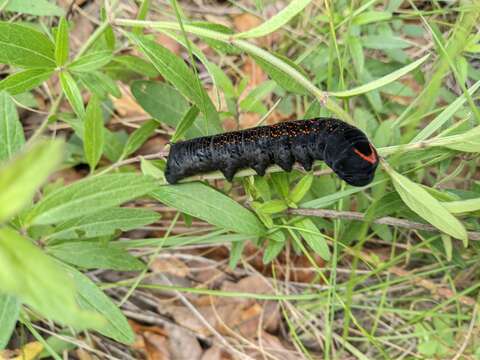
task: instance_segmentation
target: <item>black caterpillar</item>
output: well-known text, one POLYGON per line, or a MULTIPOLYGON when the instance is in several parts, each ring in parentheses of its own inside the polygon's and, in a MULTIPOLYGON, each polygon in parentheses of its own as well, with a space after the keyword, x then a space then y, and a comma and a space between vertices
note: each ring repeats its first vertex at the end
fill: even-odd
POLYGON ((228 181, 232 181, 235 174, 238 170, 250 167, 254 169, 258 175, 263 176, 267 167, 273 164, 277 164, 285 171, 290 172, 294 163, 298 162, 305 170, 310 171, 314 160, 322 160, 342 179, 352 186, 364 186, 371 182, 378 164, 378 157, 377 152, 364 133, 357 128, 340 120, 331 118, 315 118, 315 119, 284 122, 270 126, 262 126, 249 129, 193 139, 173 144, 168 157, 165 175, 168 182, 174 184, 186 177, 216 170, 220 170, 228 181))

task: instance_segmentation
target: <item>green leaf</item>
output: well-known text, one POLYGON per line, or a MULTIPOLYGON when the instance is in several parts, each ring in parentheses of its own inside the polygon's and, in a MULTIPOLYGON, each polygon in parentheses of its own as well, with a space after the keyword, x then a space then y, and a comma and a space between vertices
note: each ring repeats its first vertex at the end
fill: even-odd
POLYGON ((15 328, 15 325, 18 319, 19 314, 20 310, 20 302, 16 297, 0 293, 0 325, 1 323, 0 332, 0 350, 4 349, 8 343, 15 328))
POLYGON ((86 178, 51 193, 36 204, 27 216, 27 220, 34 224, 50 224, 57 223, 97 212, 101 210, 117 206, 123 203, 144 195, 157 187, 156 182, 153 178, 134 174, 114 174, 86 178))
POLYGON ((313 251, 319 255, 325 260, 329 260, 331 256, 329 248, 325 239, 323 235, 319 231, 316 225, 308 218, 305 218, 295 223, 295 225, 298 229, 300 234, 313 251))
MULTIPOLYGON (((295 80, 277 67, 273 65, 269 62, 257 56, 254 56, 255 62, 267 73, 269 77, 273 80, 281 87, 287 91, 303 95, 307 94, 307 90, 295 80)), ((301 74, 305 75, 304 70, 299 66, 288 58, 276 53, 272 53, 273 56, 286 63, 291 67, 297 70, 301 74)))
POLYGON ((392 179, 395 188, 398 193, 407 206, 413 211, 428 222, 445 233, 455 238, 463 240, 465 244, 468 240, 466 230, 459 220, 456 218, 431 195, 422 187, 390 168, 386 167, 387 171, 392 179))
POLYGON ((66 19, 62 17, 59 23, 56 34, 55 45, 55 58, 57 66, 62 66, 68 61, 69 57, 69 38, 68 23, 66 19))
POLYGON ((412 46, 412 44, 402 38, 390 35, 368 35, 370 36, 365 36, 361 38, 362 43, 364 47, 372 49, 385 50, 399 49, 403 49, 412 46))
POLYGON ((279 29, 290 21, 294 17, 304 9, 312 0, 293 0, 283 9, 277 14, 257 27, 241 33, 234 35, 234 37, 239 38, 250 38, 261 37, 269 34, 279 29))
POLYGON ((229 262, 229 266, 231 269, 235 269, 240 259, 246 244, 246 241, 236 241, 232 243, 230 254, 229 262))
POLYGON ((36 144, 23 153, 16 157, 11 161, 0 168, 0 223, 14 215, 27 205, 32 199, 37 188, 42 184, 61 162, 63 150, 63 143, 59 141, 51 141, 36 144))
POLYGON ((6 4, 4 11, 18 12, 19 13, 40 16, 64 16, 64 11, 59 7, 53 3, 47 0, 9 0, 6 4))
POLYGON ((27 304, 44 316, 65 325, 69 325, 82 329, 92 326, 97 326, 102 323, 101 318, 95 314, 88 311, 82 311, 77 305, 75 298, 75 287, 71 279, 57 263, 29 241, 12 229, 4 227, 0 229, 0 275, 0 288, 3 292, 16 295, 22 302, 27 304))
POLYGON ((245 111, 252 111, 261 113, 264 112, 260 109, 264 108, 262 103, 262 99, 266 97, 270 93, 274 90, 277 85, 275 81, 268 80, 262 83, 257 86, 251 91, 248 94, 240 103, 240 108, 245 111))
POLYGON ((363 47, 361 42, 357 37, 351 36, 348 38, 348 42, 349 48, 355 69, 357 72, 357 74, 362 74, 364 70, 364 67, 365 59, 363 47))
MULTIPOLYGON (((141 3, 140 7, 137 14, 137 20, 145 20, 150 6, 150 0, 142 0, 141 3)), ((141 27, 132 27, 132 32, 137 35, 139 35, 143 33, 143 28, 141 27)))
POLYGON ((153 161, 146 160, 142 156, 141 161, 141 170, 144 175, 147 175, 152 177, 156 179, 160 179, 163 183, 166 181, 162 170, 153 164, 153 161))
POLYGON ((167 205, 175 208, 182 212, 203 220, 209 223, 241 234, 260 235, 264 234, 266 230, 256 216, 251 212, 227 196, 216 190, 204 184, 196 182, 169 186, 161 186, 149 194, 159 201, 167 205))
POLYGON ((71 63, 67 66, 71 71, 80 72, 88 72, 100 69, 111 61, 113 56, 112 52, 108 50, 104 50, 106 51, 101 51, 88 53, 82 56, 71 63))
POLYGON ((51 69, 42 69, 29 69, 17 72, 10 75, 6 78, 0 81, 0 90, 4 90, 8 92, 12 95, 23 93, 39 86, 45 81, 50 78, 53 72, 51 69))
POLYGON ((200 83, 191 69, 186 65, 184 61, 169 50, 153 41, 143 36, 137 36, 130 34, 131 39, 150 60, 164 78, 170 82, 186 97, 198 106, 209 122, 218 132, 222 131, 219 120, 218 114, 207 93, 200 83))
POLYGON ((141 147, 145 142, 155 131, 158 126, 158 122, 154 120, 151 120, 146 122, 139 128, 134 131, 129 137, 125 146, 124 151, 124 155, 127 156, 133 153, 141 147))
POLYGON ((45 237, 46 240, 57 239, 68 239, 91 238, 115 234, 117 230, 128 231, 152 223, 159 219, 159 215, 155 212, 147 209, 127 208, 110 208, 67 221, 56 226, 51 234, 45 237))
POLYGON ((102 315, 107 321, 106 325, 92 327, 101 334, 122 343, 131 344, 135 340, 135 336, 126 319, 122 313, 109 297, 102 292, 90 279, 78 271, 70 267, 65 266, 66 270, 72 278, 74 282, 78 292, 77 300, 80 307, 85 310, 94 311, 102 315))
POLYGON ((0 22, 0 63, 29 68, 41 67, 42 68, 55 68, 54 51, 54 45, 46 35, 31 28, 17 23, 0 22))
POLYGON ((195 106, 192 106, 185 114, 181 120, 180 121, 176 129, 176 130, 171 139, 171 142, 174 143, 176 142, 183 137, 186 131, 192 126, 196 119, 199 113, 199 109, 195 106))
POLYGON ((352 20, 352 24, 357 25, 364 25, 372 23, 384 21, 388 20, 392 18, 392 13, 387 11, 365 11, 367 12, 363 12, 353 18, 355 19, 352 20))
POLYGON ((86 269, 107 269, 121 271, 140 271, 145 268, 145 264, 124 250, 114 246, 102 244, 95 242, 68 242, 53 246, 47 247, 47 252, 53 256, 69 264, 86 269))
POLYGON ((294 203, 299 203, 310 189, 311 186, 313 182, 314 177, 312 173, 308 173, 307 175, 303 176, 294 188, 290 193, 289 195, 289 199, 294 203))
POLYGON ((154 66, 150 63, 139 57, 130 55, 120 55, 122 56, 117 56, 113 58, 113 62, 117 63, 141 75, 148 77, 153 77, 158 76, 158 72, 154 66))
POLYGON ((453 248, 452 239, 451 237, 445 234, 441 234, 442 243, 444 248, 447 261, 451 261, 452 259, 452 252, 453 248))
POLYGON ((84 124, 84 134, 83 143, 85 156, 92 172, 98 163, 102 155, 104 147, 104 128, 102 111, 100 103, 96 96, 92 96, 87 107, 84 124))
POLYGON ((4 91, 0 91, 0 164, 4 161, 9 159, 24 145, 25 141, 22 125, 19 120, 15 104, 8 93, 4 91))
POLYGON ((285 241, 277 241, 270 239, 269 238, 267 246, 264 251, 263 259, 262 260, 264 264, 268 264, 269 263, 278 256, 283 249, 285 245, 285 241))
POLYGON ((441 205, 445 208, 451 213, 456 214, 461 213, 465 213, 477 211, 480 211, 480 198, 476 198, 472 199, 462 200, 446 202, 442 202, 441 205))
POLYGON ((132 94, 145 111, 147 111, 152 117, 161 122, 176 127, 188 108, 188 103, 174 88, 167 84, 158 82, 148 81, 134 81, 131 87, 132 94))
POLYGON ((328 93, 332 96, 339 97, 349 97, 358 95, 369 92, 373 90, 377 89, 396 80, 405 75, 419 66, 430 56, 426 55, 410 64, 399 69, 385 76, 355 88, 349 90, 337 92, 328 93))
MULTIPOLYGON (((459 97, 449 105, 415 136, 410 142, 413 143, 426 139, 443 126, 460 108, 465 102, 467 100, 465 94, 463 94, 459 97)), ((468 89, 468 93, 471 97, 475 93, 480 86, 480 81, 478 81, 468 89)))
POLYGON ((274 214, 279 213, 285 211, 288 207, 285 201, 283 200, 277 199, 273 199, 275 200, 270 200, 265 202, 259 206, 258 205, 257 210, 265 214, 274 214))
POLYGON ((70 74, 69 72, 63 71, 59 73, 60 80, 63 91, 74 111, 80 119, 83 119, 85 115, 85 111, 84 107, 83 100, 80 90, 76 82, 70 74))

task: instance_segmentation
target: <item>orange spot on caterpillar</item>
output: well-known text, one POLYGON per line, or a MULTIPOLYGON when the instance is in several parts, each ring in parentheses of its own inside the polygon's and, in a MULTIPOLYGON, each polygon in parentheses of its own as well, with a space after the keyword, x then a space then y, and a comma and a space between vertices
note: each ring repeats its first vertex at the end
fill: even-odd
POLYGON ((371 144, 369 144, 371 151, 370 155, 368 155, 368 156, 362 153, 357 149, 355 148, 353 148, 354 152, 361 158, 366 161, 372 164, 375 164, 377 161, 377 157, 373 148, 371 144))

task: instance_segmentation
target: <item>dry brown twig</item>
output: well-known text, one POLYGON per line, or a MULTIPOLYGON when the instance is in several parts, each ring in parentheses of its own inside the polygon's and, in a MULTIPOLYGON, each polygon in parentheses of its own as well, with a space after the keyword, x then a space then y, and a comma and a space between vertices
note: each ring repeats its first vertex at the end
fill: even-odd
MULTIPOLYGON (((366 221, 365 216, 363 213, 351 211, 341 211, 326 209, 303 209, 289 209, 286 211, 290 214, 308 216, 319 217, 333 219, 341 219, 357 221, 366 221)), ((434 232, 439 232, 441 231, 431 225, 393 217, 386 216, 372 220, 371 222, 375 224, 382 224, 390 226, 396 226, 404 228, 434 232)), ((480 232, 469 231, 467 233, 470 240, 480 241, 480 232)))

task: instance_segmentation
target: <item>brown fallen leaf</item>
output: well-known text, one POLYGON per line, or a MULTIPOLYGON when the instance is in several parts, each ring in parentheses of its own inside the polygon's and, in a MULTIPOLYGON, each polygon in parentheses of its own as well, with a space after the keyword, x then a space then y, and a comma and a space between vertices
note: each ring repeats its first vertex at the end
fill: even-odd
POLYGON ((161 45, 169 50, 174 53, 178 55, 181 53, 181 49, 182 49, 181 45, 170 37, 162 33, 158 33, 155 38, 157 43, 161 45))
POLYGON ((144 332, 143 336, 145 343, 145 352, 148 360, 168 360, 173 359, 169 352, 168 339, 164 336, 151 332, 144 332))
POLYGON ((249 30, 258 26, 262 23, 262 20, 256 16, 249 13, 245 13, 238 15, 234 16, 233 21, 234 26, 238 32, 243 32, 249 30))
POLYGON ((178 359, 199 360, 201 359, 203 351, 196 337, 189 332, 177 326, 171 326, 169 329, 169 349, 173 359, 178 359))
POLYGON ((131 94, 124 88, 120 87, 122 95, 119 99, 114 97, 112 99, 115 109, 119 115, 123 117, 132 116, 147 116, 147 114, 139 104, 135 100, 131 94))
POLYGON ((187 277, 190 273, 188 266, 183 262, 177 258, 171 257, 173 258, 158 258, 154 260, 150 267, 153 272, 163 273, 168 274, 174 275, 180 277, 187 277))

